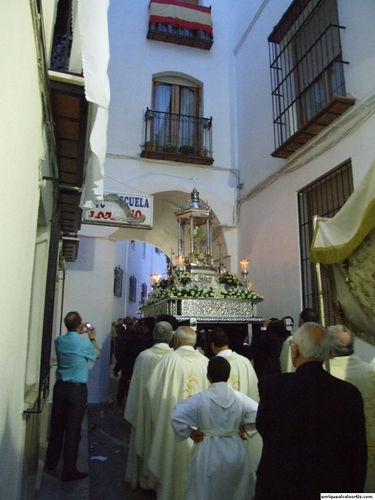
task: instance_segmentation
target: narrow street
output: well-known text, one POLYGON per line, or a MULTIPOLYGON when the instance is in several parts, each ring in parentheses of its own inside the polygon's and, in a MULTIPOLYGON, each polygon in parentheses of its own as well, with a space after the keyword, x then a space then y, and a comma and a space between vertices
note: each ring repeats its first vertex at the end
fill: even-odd
POLYGON ((116 404, 116 396, 118 380, 111 374, 109 388, 109 404, 88 404, 87 418, 82 429, 82 438, 77 466, 78 470, 86 470, 90 473, 87 479, 65 483, 60 480, 62 467, 61 462, 56 471, 43 474, 40 490, 36 498, 40 500, 148 500, 156 498, 156 494, 150 491, 140 490, 132 490, 129 484, 125 482, 125 474, 130 436, 130 425, 123 419, 124 407, 116 404), (93 457, 102 457, 106 459, 93 459, 93 457))

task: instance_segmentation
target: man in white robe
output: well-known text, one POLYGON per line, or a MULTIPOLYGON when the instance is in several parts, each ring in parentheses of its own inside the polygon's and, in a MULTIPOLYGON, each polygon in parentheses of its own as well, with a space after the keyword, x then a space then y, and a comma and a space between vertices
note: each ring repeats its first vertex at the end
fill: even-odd
MULTIPOLYGON (((215 356, 224 357, 229 363, 231 368, 228 383, 232 388, 244 394, 259 403, 258 382, 258 378, 252 365, 247 358, 229 349, 229 338, 225 331, 220 328, 216 328, 209 334, 209 341, 211 349, 215 356)), ((248 451, 251 471, 252 475, 250 498, 255 492, 255 475, 260 459, 262 451, 262 438, 255 429, 248 437, 246 443, 246 447, 248 451)))
POLYGON ((364 491, 366 493, 375 493, 375 373, 371 365, 363 361, 354 354, 354 336, 344 325, 335 325, 328 328, 331 346, 330 374, 340 379, 348 381, 357 387, 361 393, 363 399, 366 428, 367 447, 368 453, 366 481, 364 491))
POLYGON ((145 489, 154 489, 155 483, 150 472, 145 465, 148 456, 150 435, 151 431, 151 420, 149 408, 146 403, 147 401, 145 388, 155 367, 164 355, 174 351, 169 346, 172 336, 172 327, 169 322, 161 321, 156 324, 153 332, 154 346, 140 353, 137 358, 134 367, 125 408, 124 418, 132 424, 129 450, 126 473, 126 481, 131 483, 133 490, 139 486, 145 489))
POLYGON ((194 441, 189 478, 185 497, 178 497, 190 500, 246 500, 250 498, 250 480, 251 474, 247 451, 243 441, 239 435, 239 426, 247 426, 255 422, 258 404, 254 401, 238 391, 234 391, 227 382, 231 368, 225 358, 215 356, 209 361, 207 376, 212 384, 208 389, 188 399, 177 403, 171 415, 171 422, 178 441, 190 438, 194 441))
MULTIPOLYGON (((291 353, 291 348, 290 343, 293 339, 293 335, 290 335, 283 343, 280 355, 280 364, 282 373, 287 373, 294 372, 295 368, 292 362, 291 353)), ((306 322, 314 322, 319 323, 319 316, 313 309, 309 308, 304 308, 301 312, 299 316, 298 326, 300 326, 306 322)))
POLYGON ((150 406, 152 425, 152 439, 147 466, 157 479, 157 491, 158 499, 167 500, 181 500, 185 496, 186 479, 185 475, 190 462, 192 443, 185 441, 177 444, 170 422, 170 415, 176 403, 192 396, 208 387, 208 381, 206 377, 208 359, 194 348, 196 341, 196 335, 193 329, 183 325, 177 329, 174 336, 174 351, 162 358, 155 368, 146 387, 150 406))

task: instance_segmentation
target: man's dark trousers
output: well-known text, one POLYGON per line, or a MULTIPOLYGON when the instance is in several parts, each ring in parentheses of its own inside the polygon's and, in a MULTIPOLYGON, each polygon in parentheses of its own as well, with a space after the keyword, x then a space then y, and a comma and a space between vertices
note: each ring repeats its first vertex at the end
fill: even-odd
POLYGON ((53 400, 48 447, 46 455, 46 467, 51 470, 55 469, 59 461, 63 450, 63 469, 64 473, 71 473, 75 471, 77 462, 79 445, 81 438, 81 425, 85 414, 87 401, 87 388, 86 384, 82 384, 69 382, 63 382, 58 380, 55 384, 53 394, 53 400))

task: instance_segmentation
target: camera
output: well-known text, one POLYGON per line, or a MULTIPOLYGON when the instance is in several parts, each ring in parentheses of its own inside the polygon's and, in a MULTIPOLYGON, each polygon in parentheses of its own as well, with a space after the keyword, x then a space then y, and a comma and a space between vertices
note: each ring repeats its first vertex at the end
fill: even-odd
POLYGON ((290 332, 292 329, 294 325, 294 321, 292 317, 291 316, 287 316, 280 320, 271 320, 269 323, 267 328, 262 327, 262 329, 270 331, 281 332, 286 331, 290 332))
POLYGON ((93 328, 91 324, 92 323, 87 323, 86 325, 86 329, 89 331, 91 331, 93 328))

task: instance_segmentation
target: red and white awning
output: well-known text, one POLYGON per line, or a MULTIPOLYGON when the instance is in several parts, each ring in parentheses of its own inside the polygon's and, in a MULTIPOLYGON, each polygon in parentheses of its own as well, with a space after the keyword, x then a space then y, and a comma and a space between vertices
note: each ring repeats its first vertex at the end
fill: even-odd
POLYGON ((186 28, 192 30, 201 30, 206 32, 212 34, 213 28, 211 16, 211 8, 195 5, 185 3, 174 0, 151 0, 149 6, 149 22, 166 24, 181 28, 186 28))

